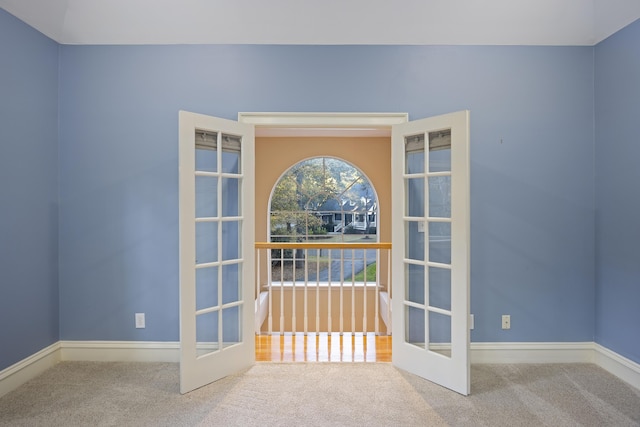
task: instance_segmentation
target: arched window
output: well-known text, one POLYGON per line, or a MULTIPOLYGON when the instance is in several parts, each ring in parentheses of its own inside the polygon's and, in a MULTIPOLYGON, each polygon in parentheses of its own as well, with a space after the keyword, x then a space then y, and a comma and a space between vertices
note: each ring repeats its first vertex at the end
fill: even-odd
MULTIPOLYGON (((284 173, 274 187, 270 201, 270 241, 275 242, 303 242, 310 241, 331 243, 340 242, 378 242, 378 205, 375 190, 366 176, 354 166, 342 160, 329 157, 316 157, 299 162, 284 173)), ((334 280, 349 280, 375 282, 376 253, 374 249, 341 250, 317 249, 304 250, 276 249, 272 251, 272 277, 274 281, 304 281, 305 270, 309 281, 327 281, 330 277, 334 280), (293 268, 306 259, 306 268, 293 268)))
POLYGON ((329 242, 367 240, 377 241, 378 205, 375 190, 365 175, 354 166, 340 159, 328 157, 316 157, 299 162, 284 173, 274 187, 270 201, 270 240, 280 242, 299 242, 311 240, 323 240, 329 242))

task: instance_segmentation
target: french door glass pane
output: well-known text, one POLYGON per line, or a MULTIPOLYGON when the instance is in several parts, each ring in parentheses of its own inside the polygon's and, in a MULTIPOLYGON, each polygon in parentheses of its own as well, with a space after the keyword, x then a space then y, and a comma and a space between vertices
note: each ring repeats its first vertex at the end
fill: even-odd
POLYGON ((423 133, 416 135, 405 137, 405 174, 417 174, 425 172, 424 135, 423 133))
POLYGON ((434 267, 429 267, 429 305, 433 307, 449 310, 451 309, 451 271, 452 270, 434 267))
POLYGON ((444 223, 432 222, 428 224, 429 232, 429 261, 446 264, 451 264, 451 223, 444 223))
POLYGON ((242 341, 242 307, 238 306, 234 306, 222 310, 223 332, 223 347, 227 347, 238 343, 242 341))
POLYGON ((240 180, 236 178, 222 178, 222 217, 235 217, 239 216, 240 208, 240 180))
POLYGON ((242 298, 241 291, 241 267, 240 269, 241 264, 222 265, 222 304, 226 304, 238 301, 242 298))
POLYGON ((451 176, 437 176, 428 178, 429 184, 429 217, 438 217, 451 218, 451 176))
POLYGON ((406 291, 405 300, 420 304, 425 304, 425 265, 405 264, 405 270, 406 284, 405 289, 406 291))
POLYGON ((208 267, 204 268, 196 269, 196 310, 200 310, 215 307, 218 305, 218 267, 208 267))
POLYGON ((424 348, 425 346, 425 310, 423 309, 410 306, 405 306, 405 342, 424 348))
POLYGON ((406 180, 406 194, 405 198, 406 202, 406 215, 412 217, 425 217, 424 199, 425 197, 424 188, 424 178, 420 177, 421 178, 410 178, 406 180))
POLYGON ((429 350, 433 351, 448 357, 451 357, 451 317, 440 313, 429 311, 429 350))
POLYGON ((451 130, 449 129, 433 132, 429 132, 429 172, 434 172, 451 171, 451 130))
POLYGON ((216 177, 200 176, 196 176, 195 179, 196 204, 195 211, 196 218, 213 217, 217 216, 217 201, 218 197, 217 192, 217 184, 218 180, 216 177))
POLYGON ((405 242, 406 246, 405 251, 405 258, 422 261, 425 261, 425 246, 424 242, 425 236, 424 227, 424 221, 407 221, 405 224, 405 233, 406 237, 405 242))
POLYGON ((199 357, 219 350, 218 339, 218 333, 219 311, 216 311, 200 314, 196 316, 196 350, 199 357))
POLYGON ((199 264, 214 262, 218 261, 218 222, 198 222, 195 224, 196 238, 196 263, 199 264))
POLYGON ((222 260, 225 261, 239 259, 241 254, 240 231, 240 221, 224 221, 222 224, 222 233, 223 247, 222 260))
POLYGON ((223 134, 222 137, 223 145, 222 156, 222 172, 225 173, 239 174, 241 170, 240 159, 241 137, 227 134, 223 134))
MULTIPOLYGON (((217 151, 213 148, 200 148, 196 147, 195 154, 195 171, 212 172, 217 172, 217 151)), ((199 135, 196 134, 196 141, 199 135)))

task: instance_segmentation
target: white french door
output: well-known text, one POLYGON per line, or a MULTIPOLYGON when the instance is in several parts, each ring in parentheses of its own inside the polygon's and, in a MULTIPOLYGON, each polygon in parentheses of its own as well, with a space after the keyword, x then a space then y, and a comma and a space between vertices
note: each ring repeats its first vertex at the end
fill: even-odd
POLYGON ((203 115, 180 111, 179 119, 179 134, 180 298, 180 392, 185 393, 252 365, 255 360, 253 280, 254 282, 254 208, 254 126, 203 115))
POLYGON ((469 111, 453 113, 392 126, 392 206, 393 342, 393 365, 465 395, 470 393, 469 340, 469 248, 470 244, 469 181, 469 111))

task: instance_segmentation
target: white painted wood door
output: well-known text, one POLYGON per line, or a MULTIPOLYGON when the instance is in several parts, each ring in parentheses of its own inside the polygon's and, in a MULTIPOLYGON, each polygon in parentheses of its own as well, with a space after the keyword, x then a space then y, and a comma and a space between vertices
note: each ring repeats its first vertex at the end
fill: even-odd
POLYGON ((469 335, 469 253, 470 241, 469 182, 469 111, 463 111, 392 126, 392 227, 393 345, 393 365, 464 395, 470 394, 469 335))
POLYGON ((180 112, 179 123, 180 313, 180 391, 185 393, 251 366, 255 360, 253 280, 254 282, 254 126, 188 112, 180 112))

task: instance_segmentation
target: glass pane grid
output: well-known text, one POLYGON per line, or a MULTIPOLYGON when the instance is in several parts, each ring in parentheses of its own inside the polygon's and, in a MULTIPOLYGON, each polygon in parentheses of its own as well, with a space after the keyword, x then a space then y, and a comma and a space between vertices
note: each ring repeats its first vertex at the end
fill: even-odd
POLYGON ((195 289, 196 351, 197 357, 201 358, 220 351, 226 347, 242 342, 242 273, 241 221, 242 217, 241 194, 242 189, 241 160, 241 137, 210 131, 196 130, 195 168, 194 179, 195 192, 196 246, 196 278, 195 289))
POLYGON ((444 129, 405 137, 404 191, 405 195, 405 288, 404 303, 405 342, 445 357, 451 356, 451 193, 451 129, 444 129))

